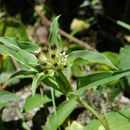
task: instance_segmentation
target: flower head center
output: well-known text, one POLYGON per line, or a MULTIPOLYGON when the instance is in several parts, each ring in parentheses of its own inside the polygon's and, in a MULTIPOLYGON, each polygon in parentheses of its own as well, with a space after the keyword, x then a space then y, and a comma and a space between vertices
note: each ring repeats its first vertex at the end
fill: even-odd
POLYGON ((35 55, 37 58, 40 65, 44 72, 50 72, 48 71, 52 72, 50 71, 63 70, 65 68, 67 68, 67 56, 65 52, 66 51, 61 50, 63 51, 59 51, 57 48, 56 44, 52 44, 51 46, 47 47, 43 47, 40 51, 35 53, 35 55))

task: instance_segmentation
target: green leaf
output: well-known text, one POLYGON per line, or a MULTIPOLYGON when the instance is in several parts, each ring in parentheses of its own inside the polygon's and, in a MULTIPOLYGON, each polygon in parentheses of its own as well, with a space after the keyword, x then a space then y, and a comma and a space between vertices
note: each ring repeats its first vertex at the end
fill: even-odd
POLYGON ((38 46, 39 45, 31 42, 20 41, 17 43, 19 47, 20 48, 27 51, 28 52, 33 53, 34 54, 36 50, 39 50, 41 48, 38 46))
POLYGON ((70 125, 66 128, 64 129, 67 130, 84 130, 84 127, 82 125, 75 121, 74 121, 70 124, 72 125, 70 125))
POLYGON ((28 112, 34 109, 35 108, 47 103, 51 101, 52 100, 45 95, 43 95, 43 96, 39 94, 35 94, 34 96, 29 96, 26 100, 24 107, 25 111, 28 112))
POLYGON ((9 48, 11 48, 15 50, 18 50, 19 48, 18 44, 17 43, 17 39, 16 38, 8 37, 0 37, 0 44, 1 44, 9 48))
POLYGON ((13 101, 15 101, 19 98, 14 94, 4 90, 0 90, 0 109, 7 105, 9 103, 13 101))
MULTIPOLYGON (((126 46, 120 49, 119 60, 119 64, 118 65, 121 69, 125 70, 126 69, 130 69, 130 45, 126 45, 126 46)), ((127 77, 129 85, 130 83, 130 75, 125 76, 127 77)))
POLYGON ((53 21, 52 22, 50 29, 49 42, 51 44, 56 44, 58 47, 58 49, 62 49, 60 48, 62 47, 59 41, 59 37, 58 32, 59 31, 58 24, 58 20, 60 16, 60 15, 56 17, 55 17, 53 21))
MULTIPOLYGON (((101 126, 101 124, 99 120, 92 120, 83 130, 101 130, 99 127, 101 126)), ((103 130, 103 129, 102 130, 103 130)), ((105 129, 104 130, 105 130, 105 129)))
MULTIPOLYGON (((111 130, 130 130, 130 124, 129 120, 117 112, 110 112, 106 114, 106 118, 108 122, 110 129, 111 130)), ((85 130, 105 130, 101 123, 97 120, 94 120, 90 122, 84 129, 85 130)))
POLYGON ((119 60, 119 54, 114 52, 107 52, 109 51, 101 53, 106 56, 106 58, 107 56, 109 60, 116 66, 118 66, 119 60))
POLYGON ((36 65, 34 66, 38 65, 37 60, 37 58, 32 54, 24 50, 18 49, 19 50, 15 50, 11 48, 7 47, 3 45, 0 45, 0 53, 2 54, 6 54, 12 56, 18 60, 20 62, 26 66, 30 68, 30 67, 34 68, 31 66, 33 66, 36 65))
POLYGON ((75 107, 77 103, 76 102, 74 99, 70 99, 67 101, 65 101, 58 106, 57 109, 56 113, 53 113, 53 114, 49 116, 47 124, 44 126, 43 125, 43 130, 57 130, 57 129, 66 119, 71 113, 75 107))
POLYGON ((34 96, 37 88, 38 86, 41 82, 46 76, 47 75, 44 75, 43 71, 42 73, 38 73, 33 80, 32 85, 32 95, 34 96))
POLYGON ((32 44, 29 42, 21 42, 14 38, 10 38, 0 37, 0 53, 2 54, 6 54, 14 57, 23 64, 27 66, 28 67, 32 67, 33 64, 33 66, 36 65, 34 66, 38 65, 37 61, 38 63, 37 59, 33 53, 32 55, 32 51, 34 54, 34 50, 38 50, 39 49, 37 45, 34 45, 32 42, 32 44))
POLYGON ((130 121, 130 110, 126 109, 124 110, 117 111, 119 112, 119 113, 130 121))
POLYGON ((112 82, 113 81, 118 80, 123 77, 129 74, 130 74, 130 70, 123 70, 119 71, 116 71, 112 73, 113 72, 104 72, 87 75, 82 77, 78 77, 78 81, 77 83, 79 90, 78 88, 75 92, 71 92, 68 94, 81 95, 82 95, 85 90, 92 88, 96 86, 101 85, 112 82))
POLYGON ((4 72, 0 74, 0 84, 2 84, 6 82, 8 82, 9 77, 13 74, 11 73, 4 72))
POLYGON ((91 74, 85 75, 87 76, 78 77, 77 80, 77 85, 78 89, 88 85, 92 83, 94 83, 102 80, 103 79, 107 78, 111 76, 112 76, 112 71, 107 71, 103 72, 96 72, 91 74))
POLYGON ((51 87, 61 92, 61 90, 58 85, 58 83, 57 83, 55 78, 53 77, 48 76, 44 79, 43 80, 42 82, 46 84, 46 85, 51 87))
POLYGON ((10 78, 12 79, 13 78, 28 78, 32 77, 36 75, 36 72, 35 71, 27 70, 23 70, 19 71, 13 74, 13 76, 12 74, 10 78))
POLYGON ((89 64, 98 64, 96 63, 101 64, 108 66, 113 69, 117 69, 108 58, 103 55, 99 53, 87 50, 83 50, 79 51, 75 51, 69 54, 67 58, 67 64, 70 65, 76 64, 80 65, 89 64))
POLYGON ((71 87, 69 82, 63 73, 59 71, 58 70, 55 74, 56 81, 58 84, 59 88, 61 91, 62 92, 65 94, 70 91, 71 91, 71 87))
POLYGON ((128 24, 122 21, 118 20, 115 22, 120 26, 130 31, 130 24, 128 24))
POLYGON ((126 45, 126 46, 120 49, 119 60, 119 67, 122 69, 130 69, 130 45, 126 45))
POLYGON ((13 50, 17 50, 21 49, 26 50, 29 52, 34 53, 35 51, 40 49, 40 48, 37 44, 30 42, 23 41, 19 41, 15 38, 9 37, 0 37, 0 43, 4 45, 9 48, 12 48, 13 50))

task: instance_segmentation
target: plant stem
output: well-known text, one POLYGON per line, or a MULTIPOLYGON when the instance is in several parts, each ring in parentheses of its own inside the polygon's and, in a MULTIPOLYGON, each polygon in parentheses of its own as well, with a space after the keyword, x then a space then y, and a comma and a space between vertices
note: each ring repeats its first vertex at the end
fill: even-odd
POLYGON ((107 120, 104 118, 106 117, 104 117, 97 112, 90 106, 86 103, 78 96, 78 99, 77 97, 76 101, 87 110, 89 110, 96 118, 97 116, 97 118, 102 124, 106 130, 110 130, 107 120))

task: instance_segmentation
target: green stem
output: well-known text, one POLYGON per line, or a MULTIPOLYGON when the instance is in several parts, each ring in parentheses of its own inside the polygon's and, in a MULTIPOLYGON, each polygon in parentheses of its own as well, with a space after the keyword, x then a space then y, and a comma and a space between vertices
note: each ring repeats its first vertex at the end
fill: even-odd
POLYGON ((77 102, 87 110, 89 110, 92 114, 96 116, 97 118, 102 124, 106 130, 110 130, 107 120, 104 118, 106 117, 104 117, 97 112, 90 106, 86 103, 79 97, 76 99, 77 102))

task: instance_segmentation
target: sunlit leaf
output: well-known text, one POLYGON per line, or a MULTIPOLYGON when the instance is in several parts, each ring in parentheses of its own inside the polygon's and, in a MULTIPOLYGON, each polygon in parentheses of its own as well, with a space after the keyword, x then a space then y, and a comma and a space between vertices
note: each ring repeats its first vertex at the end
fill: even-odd
MULTIPOLYGON (((106 118, 108 122, 110 129, 111 130, 130 130, 130 124, 129 120, 120 114, 121 113, 115 112, 110 112, 106 114, 106 118)), ((91 121, 84 129, 85 130, 105 130, 101 123, 97 120, 93 120, 95 121, 91 121)))
POLYGON ((34 96, 37 88, 38 86, 45 77, 46 77, 43 72, 42 73, 38 73, 33 80, 32 85, 32 95, 34 96))
POLYGON ((57 109, 56 113, 53 113, 53 114, 49 116, 47 123, 44 127, 43 125, 43 130, 57 130, 58 127, 63 123, 73 110, 75 107, 77 103, 76 103, 74 99, 70 99, 70 100, 64 102, 60 104, 57 108, 57 109))
POLYGON ((103 52, 102 54, 109 58, 110 61, 116 66, 118 66, 119 60, 119 54, 114 52, 110 52, 106 51, 108 52, 103 52))
POLYGON ((6 54, 12 56, 17 59, 17 60, 23 64, 28 67, 31 67, 32 65, 36 65, 34 66, 38 65, 37 60, 37 58, 32 54, 24 50, 18 49, 19 50, 14 50, 11 48, 7 47, 3 45, 0 45, 0 53, 2 54, 6 54))
POLYGON ((79 123, 75 121, 74 121, 70 124, 72 125, 70 125, 66 128, 64 129, 67 130, 84 130, 84 127, 79 123))
POLYGON ((49 42, 51 44, 56 44, 58 47, 58 49, 61 49, 62 45, 61 46, 61 42, 59 42, 59 38, 58 31, 59 31, 58 24, 58 20, 60 16, 60 15, 56 17, 55 17, 53 21, 52 22, 50 29, 49 42))
POLYGON ((12 77, 9 78, 27 78, 34 77, 36 74, 36 72, 28 70, 22 70, 17 72, 10 76, 12 77))
POLYGON ((99 53, 87 50, 82 50, 80 51, 75 51, 69 54, 67 58, 67 64, 70 65, 77 64, 81 65, 88 64, 103 64, 110 67, 110 68, 115 69, 116 69, 116 68, 108 58, 103 55, 99 53))
POLYGON ((61 90, 58 85, 58 83, 57 83, 55 78, 50 76, 47 76, 44 80, 43 78, 43 83, 44 83, 48 86, 53 88, 61 92, 61 90))
POLYGON ((33 110, 33 109, 42 105, 46 103, 51 101, 51 99, 45 95, 35 94, 33 97, 32 95, 27 98, 25 103, 24 108, 26 112, 33 110))
MULTIPOLYGON (((119 64, 118 65, 121 69, 125 70, 126 69, 130 69, 130 45, 126 45, 126 46, 120 49, 119 60, 119 64)), ((125 76, 127 77, 129 85, 130 83, 130 75, 125 76)))
POLYGON ((14 94, 4 90, 0 90, 0 109, 5 106, 9 103, 13 101, 15 101, 19 98, 14 94))

